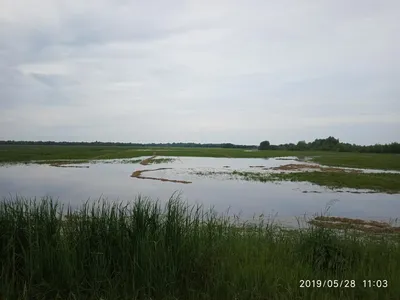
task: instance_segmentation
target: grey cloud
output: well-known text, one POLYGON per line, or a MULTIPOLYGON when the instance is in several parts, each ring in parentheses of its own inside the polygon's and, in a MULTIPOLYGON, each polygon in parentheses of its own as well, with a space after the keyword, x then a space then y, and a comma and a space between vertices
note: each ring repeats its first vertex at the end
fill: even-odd
POLYGON ((298 2, 232 1, 158 1, 150 3, 137 1, 43 1, 40 12, 26 7, 5 7, 0 14, 0 73, 6 76, 0 77, 0 137, 15 139, 54 139, 142 141, 182 141, 256 143, 265 138, 277 143, 335 135, 341 139, 362 143, 387 142, 400 139, 400 120, 399 88, 400 70, 400 43, 395 39, 400 29, 396 14, 400 7, 397 1, 351 1, 298 2))
POLYGON ((57 75, 46 75, 42 74, 32 73, 31 76, 38 81, 50 88, 60 88, 67 87, 73 85, 79 84, 78 82, 70 79, 63 76, 57 75))

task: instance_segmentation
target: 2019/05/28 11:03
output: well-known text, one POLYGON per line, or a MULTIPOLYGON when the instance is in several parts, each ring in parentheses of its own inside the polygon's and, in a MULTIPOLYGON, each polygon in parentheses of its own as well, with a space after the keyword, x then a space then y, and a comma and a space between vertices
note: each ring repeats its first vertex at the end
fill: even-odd
MULTIPOLYGON (((318 288, 322 287, 335 288, 353 288, 357 287, 356 280, 300 280, 300 287, 303 288, 317 287, 318 288)), ((382 280, 378 279, 380 280, 363 280, 361 285, 365 288, 387 288, 388 286, 388 280, 382 280)))

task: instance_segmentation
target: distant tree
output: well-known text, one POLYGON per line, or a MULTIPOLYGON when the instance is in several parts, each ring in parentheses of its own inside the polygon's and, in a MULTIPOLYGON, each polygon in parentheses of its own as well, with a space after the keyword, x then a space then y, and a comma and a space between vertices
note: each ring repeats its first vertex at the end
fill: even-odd
POLYGON ((235 145, 231 143, 225 143, 221 144, 221 147, 224 148, 236 148, 236 145, 235 145))
POLYGON ((262 141, 260 144, 258 149, 261 150, 266 150, 270 149, 270 142, 266 140, 267 141, 262 141))
POLYGON ((307 146, 307 143, 303 140, 304 141, 299 141, 297 144, 297 150, 306 150, 307 146))

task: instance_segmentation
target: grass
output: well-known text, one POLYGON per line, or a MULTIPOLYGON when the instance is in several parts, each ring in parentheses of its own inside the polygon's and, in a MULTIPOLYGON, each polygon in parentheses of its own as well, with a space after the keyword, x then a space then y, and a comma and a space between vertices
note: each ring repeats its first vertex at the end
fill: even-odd
POLYGON ((365 173, 358 173, 358 174, 342 172, 301 172, 297 173, 275 174, 273 175, 276 179, 290 181, 304 181, 331 188, 342 188, 365 189, 372 190, 377 192, 394 193, 400 193, 400 174, 365 173))
POLYGON ((230 172, 226 171, 222 172, 194 172, 192 173, 201 176, 227 175, 231 178, 237 178, 250 181, 267 182, 285 181, 300 182, 308 182, 334 189, 343 188, 362 189, 371 190, 376 192, 393 193, 400 193, 400 174, 382 173, 353 173, 332 171, 316 172, 318 171, 310 172, 275 173, 250 172, 242 171, 236 171, 230 172))
POLYGON ((312 156, 314 162, 330 166, 349 167, 391 170, 400 170, 400 155, 396 154, 376 154, 311 151, 268 150, 264 151, 245 151, 241 149, 211 148, 161 148, 145 149, 129 147, 99 146, 45 146, 11 145, 0 145, 0 163, 13 162, 25 162, 33 160, 79 159, 109 159, 130 158, 142 156, 152 156, 155 152, 157 156, 178 156, 211 157, 246 158, 262 158, 294 156, 305 157, 312 156))
POLYGON ((237 219, 229 219, 198 207, 189 206, 175 198, 171 198, 165 205, 142 198, 128 205, 103 202, 83 205, 79 211, 64 210, 59 204, 50 199, 30 200, 18 198, 0 201, 0 296, 1 300, 57 299, 230 299, 398 299, 400 287, 397 283, 400 276, 400 245, 383 237, 371 239, 366 234, 361 240, 348 233, 339 235, 328 229, 320 228, 287 232, 262 221, 252 225, 241 224, 237 219), (347 279, 355 281, 355 288, 299 288, 300 280, 321 280, 326 279, 347 279), (388 288, 365 288, 362 281, 369 279, 384 279, 388 281, 388 288))

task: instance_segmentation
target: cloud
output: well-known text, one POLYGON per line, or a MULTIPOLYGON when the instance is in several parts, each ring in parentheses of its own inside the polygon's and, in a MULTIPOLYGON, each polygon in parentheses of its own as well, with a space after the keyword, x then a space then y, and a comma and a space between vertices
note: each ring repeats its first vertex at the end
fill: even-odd
POLYGON ((396 1, 377 2, 373 1, 249 1, 159 1, 153 2, 100 0, 80 1, 42 0, 28 6, 20 1, 0 0, 0 87, 0 139, 102 140, 142 142, 175 141, 224 142, 256 144, 267 138, 274 144, 305 139, 310 140, 331 135, 363 144, 400 141, 400 59, 400 43, 396 38, 400 28, 397 17, 400 4, 396 1))

